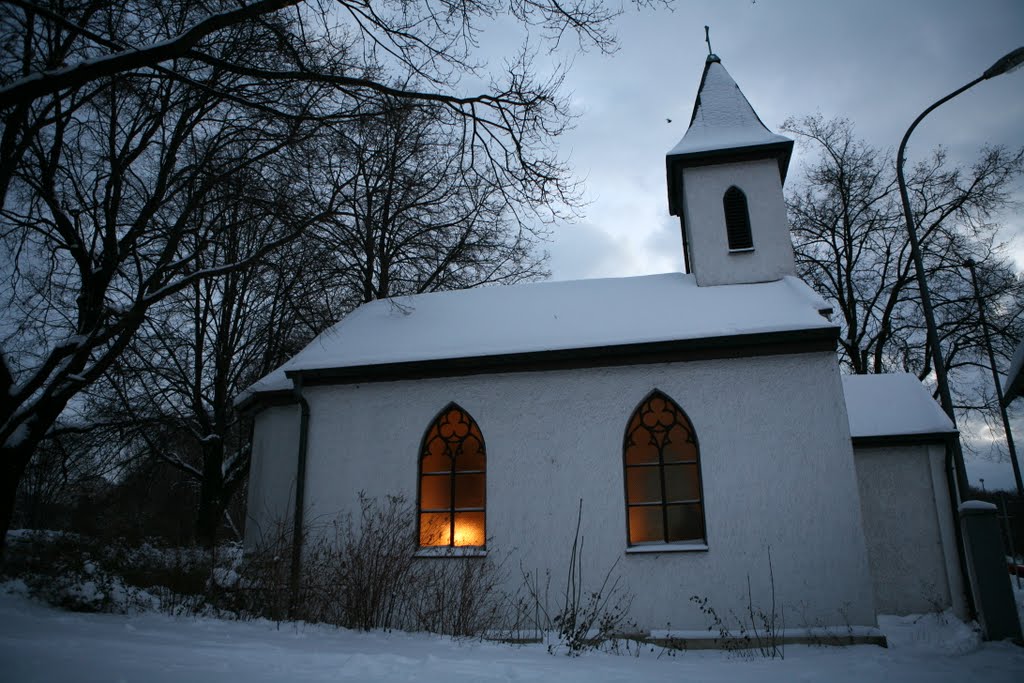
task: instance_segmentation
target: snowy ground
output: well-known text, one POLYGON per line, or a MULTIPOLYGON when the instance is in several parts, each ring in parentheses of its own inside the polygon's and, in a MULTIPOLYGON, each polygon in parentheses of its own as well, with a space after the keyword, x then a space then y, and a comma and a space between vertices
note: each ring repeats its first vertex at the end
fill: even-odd
POLYGON ((5 590, 0 586, 0 681, 15 683, 112 681, 156 683, 168 681, 193 683, 345 681, 404 681, 458 683, 465 681, 544 681, 601 683, 616 681, 734 681, 873 681, 954 681, 1019 682, 1024 680, 1024 648, 1007 643, 980 643, 975 633, 965 624, 933 614, 919 618, 882 618, 880 625, 890 640, 889 650, 870 645, 839 648, 787 646, 784 660, 753 659, 722 652, 684 652, 672 657, 644 650, 638 658, 591 652, 579 658, 549 655, 543 646, 512 646, 406 633, 359 633, 329 627, 171 617, 150 613, 129 616, 62 612, 5 590))

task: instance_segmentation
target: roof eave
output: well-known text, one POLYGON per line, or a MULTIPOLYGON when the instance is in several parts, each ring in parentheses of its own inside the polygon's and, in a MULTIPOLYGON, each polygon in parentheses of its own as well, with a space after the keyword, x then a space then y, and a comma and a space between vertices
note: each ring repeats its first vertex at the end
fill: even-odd
POLYGON ((681 203, 683 186, 682 169, 717 164, 744 162, 765 159, 774 159, 778 162, 781 184, 785 183, 794 144, 793 140, 787 139, 769 143, 707 150, 687 153, 666 155, 666 166, 668 194, 670 214, 682 217, 682 208, 681 203))
POLYGON ((874 448, 925 445, 947 445, 958 435, 958 431, 946 432, 938 432, 906 434, 851 436, 853 448, 874 448))
POLYGON ((260 391, 253 391, 247 396, 236 404, 235 409, 240 413, 246 415, 251 415, 269 407, 291 405, 297 403, 295 395, 291 389, 278 390, 260 391))
POLYGON ((1011 402, 1020 396, 1022 391, 1024 388, 1024 373, 1018 373, 1014 379, 1006 389, 1004 392, 1003 401, 1003 406, 1009 406, 1011 402))
POLYGON ((691 339, 491 355, 435 359, 339 367, 290 370, 285 373, 290 379, 301 378, 303 385, 360 383, 488 374, 558 370, 688 361, 825 351, 834 352, 839 333, 838 326, 691 339))

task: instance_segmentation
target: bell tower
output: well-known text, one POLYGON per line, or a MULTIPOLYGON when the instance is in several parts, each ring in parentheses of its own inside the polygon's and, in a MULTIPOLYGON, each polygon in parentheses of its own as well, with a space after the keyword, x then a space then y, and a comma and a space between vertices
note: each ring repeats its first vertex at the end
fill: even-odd
POLYGON ((767 129, 715 54, 708 55, 688 129, 681 141, 667 154, 666 163, 670 213, 680 217, 687 271, 693 273, 699 286, 765 282, 796 274, 793 250, 782 189, 794 142, 767 129))

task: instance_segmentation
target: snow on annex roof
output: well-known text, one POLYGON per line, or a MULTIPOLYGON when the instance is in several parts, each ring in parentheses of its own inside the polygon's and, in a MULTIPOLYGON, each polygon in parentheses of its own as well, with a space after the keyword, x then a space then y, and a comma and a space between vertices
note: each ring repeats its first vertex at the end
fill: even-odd
POLYGON ((792 142, 789 138, 773 133, 764 125, 738 86, 715 55, 710 55, 706 64, 688 130, 676 146, 668 152, 668 157, 718 150, 792 142))
POLYGON ((820 312, 831 307, 797 277, 767 283, 698 287, 692 274, 670 273, 636 277, 543 282, 442 292, 380 300, 365 304, 316 338, 288 362, 251 386, 236 399, 239 403, 255 393, 292 389, 285 372, 588 348, 752 334, 835 328, 820 312))
POLYGON ((927 390, 915 376, 907 373, 844 375, 842 379, 852 438, 947 434, 956 433, 956 428, 927 390))
POLYGON ((1024 340, 1017 347, 1002 386, 1004 395, 1003 401, 1006 406, 1021 394, 1024 389, 1024 340))

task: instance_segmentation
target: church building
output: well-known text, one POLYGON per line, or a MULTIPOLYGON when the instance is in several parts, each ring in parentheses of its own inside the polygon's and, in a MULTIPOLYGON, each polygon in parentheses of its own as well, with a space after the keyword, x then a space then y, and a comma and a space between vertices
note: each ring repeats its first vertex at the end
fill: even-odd
MULTIPOLYGON (((787 628, 826 626, 875 628, 877 613, 911 613, 951 606, 963 617, 965 606, 948 484, 945 443, 955 429, 922 385, 911 375, 842 376, 836 352, 839 326, 830 320, 831 306, 797 276, 782 190, 794 142, 767 129, 715 54, 708 56, 687 133, 666 157, 669 211, 679 217, 687 273, 485 287, 380 300, 361 306, 238 399, 255 417, 246 537, 251 547, 268 528, 299 513, 305 521, 358 513, 359 496, 403 495, 418 506, 418 556, 455 556, 468 563, 494 552, 511 559, 511 565, 565 577, 579 512, 587 574, 595 579, 611 566, 634 597, 630 615, 641 630, 707 630, 708 620, 690 596, 706 597, 719 613, 746 613, 749 586, 754 606, 767 607, 773 592, 787 628)), ((514 592, 522 578, 514 571, 508 589, 514 592)))

